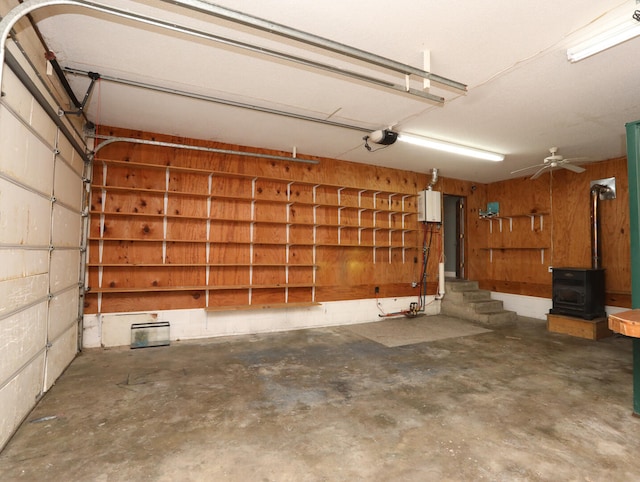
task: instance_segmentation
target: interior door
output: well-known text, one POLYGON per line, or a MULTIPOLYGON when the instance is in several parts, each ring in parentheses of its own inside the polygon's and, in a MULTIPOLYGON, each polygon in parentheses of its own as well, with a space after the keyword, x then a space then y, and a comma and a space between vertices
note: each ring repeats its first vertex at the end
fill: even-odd
POLYGON ((465 218, 464 216, 465 200, 462 196, 456 199, 456 276, 457 279, 465 279, 465 259, 464 255, 465 247, 465 231, 464 226, 465 218))
POLYGON ((444 195, 444 244, 445 266, 445 277, 455 277, 459 279, 464 279, 465 275, 465 260, 464 256, 465 248, 465 228, 464 230, 465 218, 464 213, 465 201, 464 197, 449 195, 444 195))

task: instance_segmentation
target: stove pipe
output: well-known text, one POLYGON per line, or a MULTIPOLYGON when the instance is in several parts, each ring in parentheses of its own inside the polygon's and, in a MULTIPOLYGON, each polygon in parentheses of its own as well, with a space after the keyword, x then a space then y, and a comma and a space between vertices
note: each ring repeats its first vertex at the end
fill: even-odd
POLYGON ((591 243, 592 265, 592 269, 601 269, 602 267, 600 253, 601 249, 600 234, 600 223, 599 202, 600 194, 608 191, 609 188, 600 184, 594 184, 591 188, 590 192, 591 198, 591 243))
POLYGON ((433 168, 432 171, 432 178, 428 186, 427 185, 427 190, 431 191, 432 190, 434 185, 437 183, 438 179, 438 170, 437 168, 433 168))

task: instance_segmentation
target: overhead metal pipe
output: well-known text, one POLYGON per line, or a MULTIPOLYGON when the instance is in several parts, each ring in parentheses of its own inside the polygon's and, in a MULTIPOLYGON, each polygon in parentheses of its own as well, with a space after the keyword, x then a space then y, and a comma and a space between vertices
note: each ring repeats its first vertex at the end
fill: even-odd
POLYGON ((109 136, 93 134, 87 136, 96 139, 101 139, 106 140, 96 147, 93 152, 94 155, 101 149, 113 143, 120 142, 125 142, 148 145, 209 152, 214 153, 234 155, 283 161, 313 164, 320 164, 317 160, 304 159, 253 152, 242 151, 223 149, 166 142, 141 139, 122 137, 109 136))
POLYGON ((353 47, 303 31, 267 20, 200 0, 160 0, 166 3, 177 5, 205 14, 213 16, 288 38, 347 56, 381 67, 407 75, 415 75, 452 88, 466 92, 467 88, 465 84, 445 78, 424 70, 402 63, 353 47))

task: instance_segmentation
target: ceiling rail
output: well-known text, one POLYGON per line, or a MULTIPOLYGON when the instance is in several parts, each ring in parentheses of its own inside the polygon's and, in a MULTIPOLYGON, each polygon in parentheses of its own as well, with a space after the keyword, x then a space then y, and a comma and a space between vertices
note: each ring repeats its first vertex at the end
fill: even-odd
POLYGON ((312 164, 319 164, 319 161, 311 159, 306 159, 255 152, 223 149, 201 146, 150 140, 122 137, 91 134, 86 137, 103 140, 94 150, 92 155, 96 155, 97 151, 113 143, 120 142, 125 142, 162 147, 200 151, 213 153, 235 155, 240 156, 274 160, 303 163, 312 164))
MULTIPOLYGON (((21 18, 38 9, 49 6, 62 5, 79 6, 131 20, 162 28, 211 41, 247 50, 280 59, 323 70, 379 86, 438 103, 443 105, 445 98, 418 89, 382 80, 353 71, 273 50, 219 36, 206 32, 164 21, 154 18, 84 0, 26 0, 8 13, 0 23, 0 62, 4 60, 6 41, 12 28, 21 18)), ((378 65, 382 62, 375 59, 381 59, 399 67, 391 69, 407 74, 414 73, 437 82, 444 79, 449 86, 460 89, 466 90, 466 86, 415 68, 327 40, 331 44, 339 45, 344 50, 343 54, 362 59, 364 54, 368 54, 367 62, 378 65), (359 57, 353 52, 363 52, 359 57)), ((190 7, 192 3, 188 2, 183 6, 190 7)), ((337 50, 334 48, 324 47, 330 50, 337 50)), ((0 79, 2 72, 2 68, 0 64, 0 79)), ((230 11, 240 15, 245 15, 238 12, 230 11)), ((216 16, 223 15, 219 12, 216 16)), ((215 5, 205 4, 214 7, 215 5)))
POLYGON ((166 3, 177 5, 202 13, 220 18, 291 39, 330 51, 334 52, 394 71, 407 75, 414 75, 462 91, 466 91, 468 87, 464 84, 415 67, 322 37, 290 27, 224 7, 199 0, 160 0, 166 3))
MULTIPOLYGON (((100 75, 101 81, 111 82, 169 94, 238 108, 247 109, 253 111, 317 123, 325 125, 364 132, 370 132, 376 128, 367 127, 344 123, 325 118, 314 117, 307 115, 246 103, 206 95, 178 89, 161 86, 154 84, 106 75, 100 75)), ((84 70, 67 67, 63 71, 75 75, 91 76, 91 72, 84 70)))

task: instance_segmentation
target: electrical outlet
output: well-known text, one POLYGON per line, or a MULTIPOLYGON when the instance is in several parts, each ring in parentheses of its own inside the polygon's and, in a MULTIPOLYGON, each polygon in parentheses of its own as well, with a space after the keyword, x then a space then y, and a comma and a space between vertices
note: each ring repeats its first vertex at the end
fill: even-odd
POLYGON ((379 294, 380 290, 379 286, 375 286, 375 294, 379 294))
POLYGON ((415 281, 411 283, 412 288, 416 288, 418 284, 417 285, 417 281, 416 283, 415 281))
POLYGON ((552 266, 548 266, 548 271, 550 274, 553 270, 553 267, 552 266))

